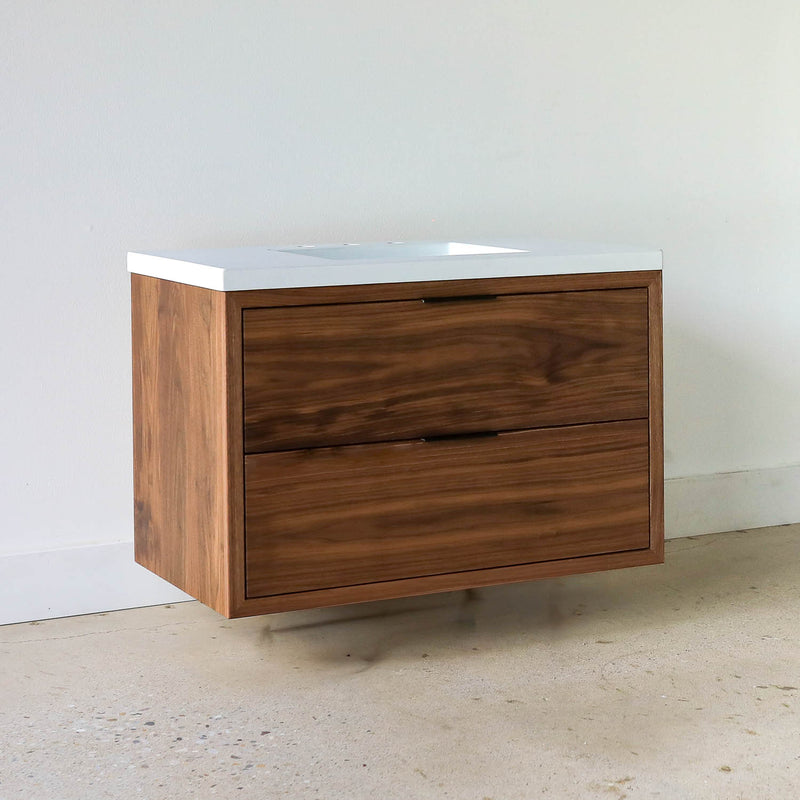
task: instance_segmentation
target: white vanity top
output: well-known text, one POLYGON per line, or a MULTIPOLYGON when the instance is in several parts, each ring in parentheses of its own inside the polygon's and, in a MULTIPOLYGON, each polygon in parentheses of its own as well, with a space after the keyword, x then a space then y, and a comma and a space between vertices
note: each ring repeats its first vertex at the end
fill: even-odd
POLYGON ((127 253, 128 272, 223 291, 389 283, 647 270, 657 270, 662 268, 662 251, 641 247, 514 238, 510 239, 484 239, 459 242, 435 241, 268 246, 127 253))

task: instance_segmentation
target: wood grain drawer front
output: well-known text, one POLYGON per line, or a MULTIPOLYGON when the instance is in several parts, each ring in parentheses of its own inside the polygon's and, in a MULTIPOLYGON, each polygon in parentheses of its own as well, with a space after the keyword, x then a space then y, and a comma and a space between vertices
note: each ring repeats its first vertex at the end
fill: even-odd
POLYGON ((646 419, 501 434, 494 437, 367 445, 246 456, 246 595, 253 597, 645 548, 649 546, 648 427, 646 419))
POLYGON ((647 290, 628 289, 501 296, 497 298, 435 302, 410 301, 244 310, 245 452, 407 439, 430 435, 505 430, 646 417, 648 412, 647 290))

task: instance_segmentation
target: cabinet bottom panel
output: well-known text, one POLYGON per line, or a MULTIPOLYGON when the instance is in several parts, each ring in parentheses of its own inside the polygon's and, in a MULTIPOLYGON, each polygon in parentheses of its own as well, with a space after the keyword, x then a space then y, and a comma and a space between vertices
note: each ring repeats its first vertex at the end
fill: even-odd
POLYGON ((630 421, 513 432, 485 438, 365 445, 252 455, 245 459, 246 513, 246 595, 251 598, 642 549, 649 547, 648 421, 630 421))

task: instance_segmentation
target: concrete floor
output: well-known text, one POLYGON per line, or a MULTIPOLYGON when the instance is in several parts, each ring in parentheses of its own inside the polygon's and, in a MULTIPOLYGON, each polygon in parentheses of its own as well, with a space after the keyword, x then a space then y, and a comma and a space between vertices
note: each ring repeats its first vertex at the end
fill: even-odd
POLYGON ((579 798, 756 799, 797 798, 800 789, 800 525, 669 541, 666 565, 421 598, 227 621, 196 602, 3 627, 0 631, 0 799, 61 800, 104 798, 327 798, 331 800, 579 798))

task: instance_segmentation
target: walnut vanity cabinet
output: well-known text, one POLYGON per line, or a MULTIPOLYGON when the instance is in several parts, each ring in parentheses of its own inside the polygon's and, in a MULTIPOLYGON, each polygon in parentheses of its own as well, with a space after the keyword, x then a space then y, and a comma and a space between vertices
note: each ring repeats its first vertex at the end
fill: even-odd
MULTIPOLYGON (((528 241, 516 240, 510 255, 418 258, 410 271, 379 257, 372 265, 381 282, 366 282, 357 265, 350 284, 324 285, 325 274, 350 262, 330 258, 302 282, 283 268, 297 250, 264 250, 257 264, 281 259, 269 276, 234 264, 229 275, 253 286, 210 288, 221 272, 194 277, 193 268, 225 270, 218 262, 242 251, 206 251, 215 255, 131 254, 136 561, 226 616, 232 617, 403 596, 662 562, 663 522, 660 253, 622 251, 623 270, 609 269, 609 253, 598 259, 562 257, 562 274, 549 274, 551 263, 520 276, 518 252, 536 251, 528 241), (456 259, 470 277, 439 279, 456 259)), ((299 254, 302 265, 324 260, 299 254)))

